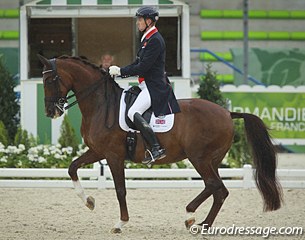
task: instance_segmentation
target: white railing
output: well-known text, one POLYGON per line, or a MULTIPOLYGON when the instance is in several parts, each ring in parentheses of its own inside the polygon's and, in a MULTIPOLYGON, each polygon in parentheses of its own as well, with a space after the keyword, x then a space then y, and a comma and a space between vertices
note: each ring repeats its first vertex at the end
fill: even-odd
MULTIPOLYGON (((193 169, 125 169, 126 184, 127 188, 202 188, 204 185, 198 173, 193 169)), ((68 169, 31 169, 9 168, 0 168, 0 187, 21 188, 33 188, 37 187, 42 188, 48 187, 55 188, 72 188, 73 186, 68 174, 68 169)), ((79 169, 78 174, 84 188, 114 188, 114 185, 109 167, 106 165, 96 166, 91 169, 79 169)), ((246 165, 242 168, 223 168, 219 169, 220 176, 222 177, 225 185, 230 188, 251 188, 256 187, 253 178, 253 170, 251 165, 246 165)), ((278 169, 277 172, 281 183, 284 188, 305 188, 305 170, 301 169, 278 169)))

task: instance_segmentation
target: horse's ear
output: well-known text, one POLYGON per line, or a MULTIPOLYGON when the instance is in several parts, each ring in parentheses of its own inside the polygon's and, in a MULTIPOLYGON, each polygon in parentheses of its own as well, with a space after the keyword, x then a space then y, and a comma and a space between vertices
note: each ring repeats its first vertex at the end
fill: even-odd
POLYGON ((48 66, 48 62, 49 63, 48 59, 47 59, 41 55, 39 54, 37 54, 37 56, 41 62, 44 66, 48 66))

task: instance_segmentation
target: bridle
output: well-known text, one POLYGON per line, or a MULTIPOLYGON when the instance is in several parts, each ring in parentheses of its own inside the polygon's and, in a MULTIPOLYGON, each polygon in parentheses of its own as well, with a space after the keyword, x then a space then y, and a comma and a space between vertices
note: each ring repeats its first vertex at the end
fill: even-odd
POLYGON ((54 96, 46 97, 44 98, 45 102, 49 102, 51 103, 63 113, 64 113, 64 111, 70 108, 89 95, 92 91, 97 89, 97 84, 98 86, 101 82, 102 81, 97 81, 88 87, 81 91, 77 93, 75 93, 69 96, 62 96, 62 93, 60 89, 60 82, 67 90, 68 88, 64 83, 59 75, 58 76, 56 65, 56 59, 54 58, 55 59, 50 59, 49 61, 51 65, 51 69, 43 71, 42 74, 52 73, 52 81, 48 82, 44 81, 44 85, 50 85, 52 84, 56 90, 56 95, 54 96), (64 105, 69 102, 67 101, 71 98, 76 96, 78 96, 78 101, 77 99, 71 103, 65 106, 64 105))

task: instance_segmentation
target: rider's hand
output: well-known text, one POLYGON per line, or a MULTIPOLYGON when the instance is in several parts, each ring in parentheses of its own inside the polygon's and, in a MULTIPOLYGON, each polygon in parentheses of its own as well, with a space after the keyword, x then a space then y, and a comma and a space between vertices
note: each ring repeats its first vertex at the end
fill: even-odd
POLYGON ((109 69, 109 74, 113 77, 119 75, 121 75, 120 68, 117 66, 110 66, 109 69))

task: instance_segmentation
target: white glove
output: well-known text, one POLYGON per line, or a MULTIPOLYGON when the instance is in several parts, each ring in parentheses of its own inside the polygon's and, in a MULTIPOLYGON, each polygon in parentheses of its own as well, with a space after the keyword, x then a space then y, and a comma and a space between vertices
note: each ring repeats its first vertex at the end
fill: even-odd
POLYGON ((109 74, 113 77, 119 75, 121 75, 120 68, 117 66, 110 66, 109 69, 109 74))

